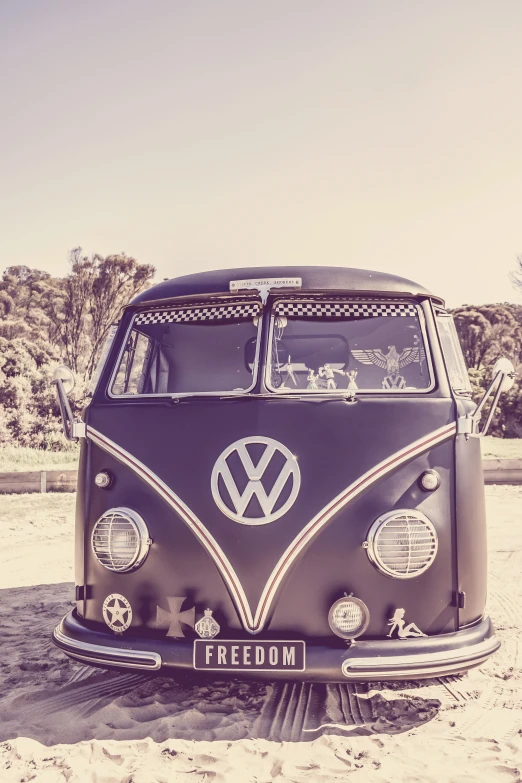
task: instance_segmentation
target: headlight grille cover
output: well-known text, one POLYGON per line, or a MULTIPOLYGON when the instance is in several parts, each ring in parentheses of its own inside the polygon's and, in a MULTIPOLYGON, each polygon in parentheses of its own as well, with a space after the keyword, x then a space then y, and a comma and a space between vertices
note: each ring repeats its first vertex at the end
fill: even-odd
POLYGON ((115 572, 127 572, 138 568, 146 558, 151 543, 146 524, 138 513, 128 508, 115 508, 108 511, 96 522, 92 534, 92 549, 99 562, 106 568, 115 572))
POLYGON ((367 543, 365 542, 370 560, 384 573, 392 577, 405 579, 412 578, 426 571, 434 561, 438 547, 438 539, 436 531, 433 525, 425 515, 418 511, 400 509, 388 512, 377 519, 369 530, 367 543))

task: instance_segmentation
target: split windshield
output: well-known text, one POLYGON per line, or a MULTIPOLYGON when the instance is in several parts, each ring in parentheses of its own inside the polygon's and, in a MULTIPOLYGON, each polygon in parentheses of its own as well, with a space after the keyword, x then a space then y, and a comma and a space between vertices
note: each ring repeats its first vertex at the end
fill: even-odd
POLYGON ((247 391, 253 387, 260 306, 259 301, 231 302, 221 305, 208 304, 203 306, 167 308, 139 313, 135 318, 126 342, 111 389, 113 395, 138 395, 142 396, 210 393, 247 391))
MULTIPOLYGON (((270 312, 265 378, 265 386, 273 393, 403 392, 432 389, 432 377, 421 324, 422 312, 414 302, 304 299, 276 301, 270 312)), ((143 396, 239 393, 251 391, 256 384, 260 337, 261 301, 253 299, 247 300, 189 305, 142 311, 135 315, 119 358, 110 389, 112 396, 143 396)))
POLYGON ((267 384, 273 391, 308 393, 344 391, 403 392, 431 388, 431 378, 420 320, 420 311, 415 304, 379 301, 317 300, 295 300, 290 302, 277 302, 273 308, 270 347, 270 361, 267 370, 267 384))

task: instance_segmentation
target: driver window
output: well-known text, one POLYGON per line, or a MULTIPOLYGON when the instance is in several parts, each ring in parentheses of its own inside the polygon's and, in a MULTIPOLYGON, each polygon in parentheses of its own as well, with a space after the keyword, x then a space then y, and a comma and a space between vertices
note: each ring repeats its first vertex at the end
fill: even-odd
POLYGON ((160 311, 147 311, 136 315, 112 388, 112 395, 147 395, 215 393, 231 391, 245 391, 251 388, 254 382, 260 303, 254 302, 172 309, 160 311), (245 357, 248 347, 253 353, 254 361, 246 364, 245 357))

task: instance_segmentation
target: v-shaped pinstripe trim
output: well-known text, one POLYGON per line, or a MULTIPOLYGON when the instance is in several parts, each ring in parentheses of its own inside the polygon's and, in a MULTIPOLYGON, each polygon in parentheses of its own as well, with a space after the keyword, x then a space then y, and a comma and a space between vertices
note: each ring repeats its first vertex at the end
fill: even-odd
POLYGON ((90 439, 104 450, 129 467, 143 480, 153 488, 182 519, 196 536, 210 555, 218 568, 229 589, 244 627, 251 632, 253 631, 253 616, 244 591, 239 579, 235 571, 221 548, 214 538, 199 519, 185 503, 155 474, 128 452, 93 428, 88 425, 86 434, 90 439))
POLYGON ((277 592, 287 572, 296 559, 332 518, 337 513, 368 488, 393 470, 453 436, 456 432, 456 424, 452 423, 433 431, 393 454, 372 468, 352 483, 331 501, 300 531, 281 557, 269 577, 259 601, 255 616, 253 614, 238 576, 219 544, 191 509, 155 474, 132 455, 92 427, 87 426, 87 436, 101 448, 129 467, 144 481, 151 486, 182 519, 193 532, 212 558, 226 583, 244 628, 253 635, 261 632, 266 623, 277 592))

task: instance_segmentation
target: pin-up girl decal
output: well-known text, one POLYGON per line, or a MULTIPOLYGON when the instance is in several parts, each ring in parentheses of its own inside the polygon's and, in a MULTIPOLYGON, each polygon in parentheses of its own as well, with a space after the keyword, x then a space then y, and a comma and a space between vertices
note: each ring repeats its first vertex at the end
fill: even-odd
POLYGON ((398 638, 402 639, 418 637, 427 637, 418 627, 415 623, 405 624, 404 615, 406 611, 402 608, 397 608, 392 618, 388 621, 388 625, 392 626, 390 631, 387 636, 390 638, 396 629, 398 638))

